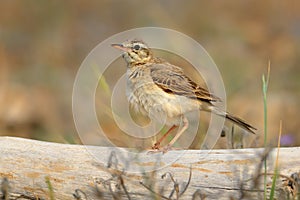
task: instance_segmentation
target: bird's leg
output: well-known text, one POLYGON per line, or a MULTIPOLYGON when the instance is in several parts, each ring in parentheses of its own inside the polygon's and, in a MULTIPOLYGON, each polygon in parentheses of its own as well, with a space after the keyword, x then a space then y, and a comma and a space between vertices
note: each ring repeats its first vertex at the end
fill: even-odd
POLYGON ((179 126, 173 125, 158 141, 157 139, 157 142, 150 148, 155 149, 159 149, 160 147, 161 142, 176 128, 179 126))
POLYGON ((170 144, 166 145, 163 149, 164 154, 165 153, 169 150, 170 150, 172 146, 184 132, 188 127, 189 125, 189 123, 186 117, 183 116, 183 126, 177 133, 174 137, 169 143, 170 144))

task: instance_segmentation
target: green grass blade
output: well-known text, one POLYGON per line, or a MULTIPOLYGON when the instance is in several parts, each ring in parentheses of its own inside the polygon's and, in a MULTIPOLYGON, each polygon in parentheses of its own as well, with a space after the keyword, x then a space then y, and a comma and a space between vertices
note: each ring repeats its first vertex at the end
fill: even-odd
POLYGON ((272 182, 272 187, 271 188, 269 200, 274 200, 275 190, 276 186, 276 182, 278 175, 278 170, 276 167, 272 182))
MULTIPOLYGON (((267 93, 269 81, 270 73, 270 62, 269 60, 268 67, 267 77, 265 79, 264 73, 262 76, 262 80, 263 86, 262 84, 263 97, 264 115, 264 147, 267 148, 267 93)), ((265 158, 264 163, 264 200, 266 200, 266 192, 267 172, 267 161, 265 158)))
POLYGON ((51 200, 55 200, 54 195, 53 187, 50 180, 49 176, 46 176, 45 179, 45 181, 47 185, 49 192, 49 199, 51 200))

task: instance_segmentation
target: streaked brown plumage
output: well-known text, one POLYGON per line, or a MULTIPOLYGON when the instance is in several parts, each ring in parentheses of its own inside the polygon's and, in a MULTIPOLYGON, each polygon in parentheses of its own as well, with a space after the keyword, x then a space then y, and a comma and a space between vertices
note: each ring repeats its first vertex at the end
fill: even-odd
POLYGON ((218 109, 214 106, 213 102, 220 101, 220 99, 212 94, 207 90, 191 80, 190 78, 185 75, 182 69, 162 59, 154 57, 152 52, 143 41, 137 40, 130 41, 127 41, 121 44, 112 44, 113 47, 123 50, 123 57, 127 63, 127 95, 130 103, 136 111, 138 111, 145 115, 157 120, 160 120, 162 115, 166 116, 167 118, 166 124, 172 126, 168 132, 159 140, 156 143, 152 148, 155 149, 160 149, 160 143, 171 130, 178 126, 180 122, 183 122, 183 126, 171 141, 163 150, 168 150, 188 127, 188 122, 184 114, 198 109, 211 112, 218 115, 225 117, 247 131, 254 133, 255 128, 239 118, 218 109))

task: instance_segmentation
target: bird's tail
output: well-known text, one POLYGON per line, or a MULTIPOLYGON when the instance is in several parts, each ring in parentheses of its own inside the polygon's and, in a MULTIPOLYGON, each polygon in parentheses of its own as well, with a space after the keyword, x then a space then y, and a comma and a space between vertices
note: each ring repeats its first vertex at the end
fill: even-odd
POLYGON ((230 113, 222 111, 219 110, 214 107, 212 107, 211 110, 211 112, 217 115, 224 117, 240 127, 254 134, 255 134, 255 130, 257 130, 257 129, 243 120, 235 116, 230 114, 230 113))

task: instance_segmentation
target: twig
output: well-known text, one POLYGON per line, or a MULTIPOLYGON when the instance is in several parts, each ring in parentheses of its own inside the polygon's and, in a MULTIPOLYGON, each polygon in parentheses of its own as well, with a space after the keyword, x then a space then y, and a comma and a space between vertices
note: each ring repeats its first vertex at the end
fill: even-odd
POLYGON ((87 196, 82 190, 78 189, 76 189, 74 194, 73 195, 74 198, 78 200, 88 200, 87 196))

